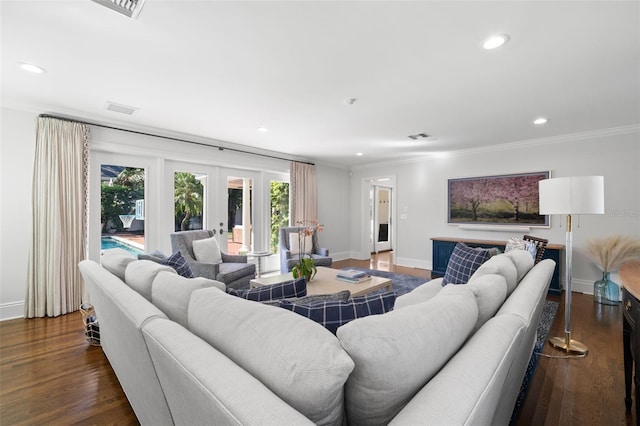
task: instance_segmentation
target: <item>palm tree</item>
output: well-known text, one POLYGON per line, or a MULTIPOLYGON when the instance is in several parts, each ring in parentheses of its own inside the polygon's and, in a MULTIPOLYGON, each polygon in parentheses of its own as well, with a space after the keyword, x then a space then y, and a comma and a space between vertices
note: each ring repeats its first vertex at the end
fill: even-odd
POLYGON ((187 230, 189 221, 192 217, 197 216, 202 214, 203 204, 203 185, 195 177, 192 173, 184 172, 178 172, 175 174, 174 191, 174 196, 176 216, 180 215, 184 215, 181 224, 181 231, 187 230))

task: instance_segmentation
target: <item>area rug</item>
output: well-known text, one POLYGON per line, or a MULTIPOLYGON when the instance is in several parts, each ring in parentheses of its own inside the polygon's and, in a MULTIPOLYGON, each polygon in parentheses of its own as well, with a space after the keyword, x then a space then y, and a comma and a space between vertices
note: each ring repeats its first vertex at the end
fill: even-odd
POLYGON ((387 278, 392 280, 393 288, 394 292, 399 296, 409 292, 420 285, 430 280, 429 279, 412 276, 409 275, 369 269, 357 267, 342 268, 345 269, 352 269, 365 272, 370 275, 387 278))
POLYGON ((548 334, 558 309, 559 304, 558 302, 546 300, 538 323, 536 341, 532 355, 530 359, 513 412, 510 424, 514 424, 523 405, 527 394, 528 388, 533 378, 539 358, 539 353, 541 353, 547 340, 548 334))

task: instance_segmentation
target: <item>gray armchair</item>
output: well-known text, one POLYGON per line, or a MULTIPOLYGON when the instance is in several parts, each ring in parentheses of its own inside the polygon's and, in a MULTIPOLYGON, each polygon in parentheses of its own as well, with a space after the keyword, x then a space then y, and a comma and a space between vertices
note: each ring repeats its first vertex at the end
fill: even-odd
POLYGON ((195 258, 192 241, 213 237, 212 231, 206 230, 194 230, 189 231, 177 232, 170 235, 173 252, 180 251, 182 255, 187 261, 193 272, 194 276, 199 276, 223 282, 226 286, 236 289, 244 289, 249 288, 251 279, 255 278, 255 264, 247 263, 247 256, 241 255, 230 255, 222 252, 222 263, 217 264, 198 262, 195 258))
MULTIPOLYGON (((290 272, 299 259, 297 254, 292 255, 290 251, 289 242, 291 233, 299 233, 306 228, 304 227, 282 227, 279 231, 280 269, 282 273, 290 272)), ((329 250, 325 248, 320 248, 318 243, 317 232, 314 230, 312 238, 313 247, 311 251, 311 255, 315 262, 315 266, 321 266, 330 267, 332 264, 332 259, 329 255, 329 250)))

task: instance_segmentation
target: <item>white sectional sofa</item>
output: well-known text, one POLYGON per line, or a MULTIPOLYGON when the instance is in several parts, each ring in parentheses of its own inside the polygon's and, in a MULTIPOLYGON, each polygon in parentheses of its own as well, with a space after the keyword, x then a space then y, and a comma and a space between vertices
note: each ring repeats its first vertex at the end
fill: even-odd
POLYGON ((555 265, 550 259, 533 266, 532 257, 524 251, 495 256, 480 267, 467 284, 441 286, 442 279, 433 280, 398 298, 393 312, 360 318, 340 327, 335 335, 316 323, 291 311, 235 297, 224 292, 224 284, 207 279, 184 279, 160 264, 136 259, 115 249, 103 255, 102 266, 90 260, 79 264, 100 324, 102 346, 141 424, 216 425, 300 425, 304 424, 357 425, 473 424, 482 425, 508 425, 535 341, 536 328, 555 265))

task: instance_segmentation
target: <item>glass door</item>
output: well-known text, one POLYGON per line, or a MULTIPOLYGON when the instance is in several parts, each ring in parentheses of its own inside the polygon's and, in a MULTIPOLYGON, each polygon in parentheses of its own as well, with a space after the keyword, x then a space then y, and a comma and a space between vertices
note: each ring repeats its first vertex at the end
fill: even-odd
POLYGON ((262 233, 264 229, 262 221, 264 215, 261 209, 255 208, 263 197, 258 189, 260 173, 237 169, 220 168, 218 179, 220 204, 218 208, 218 215, 219 221, 216 222, 217 233, 220 237, 220 244, 222 251, 232 254, 244 254, 256 251, 256 247, 262 244, 262 233))

